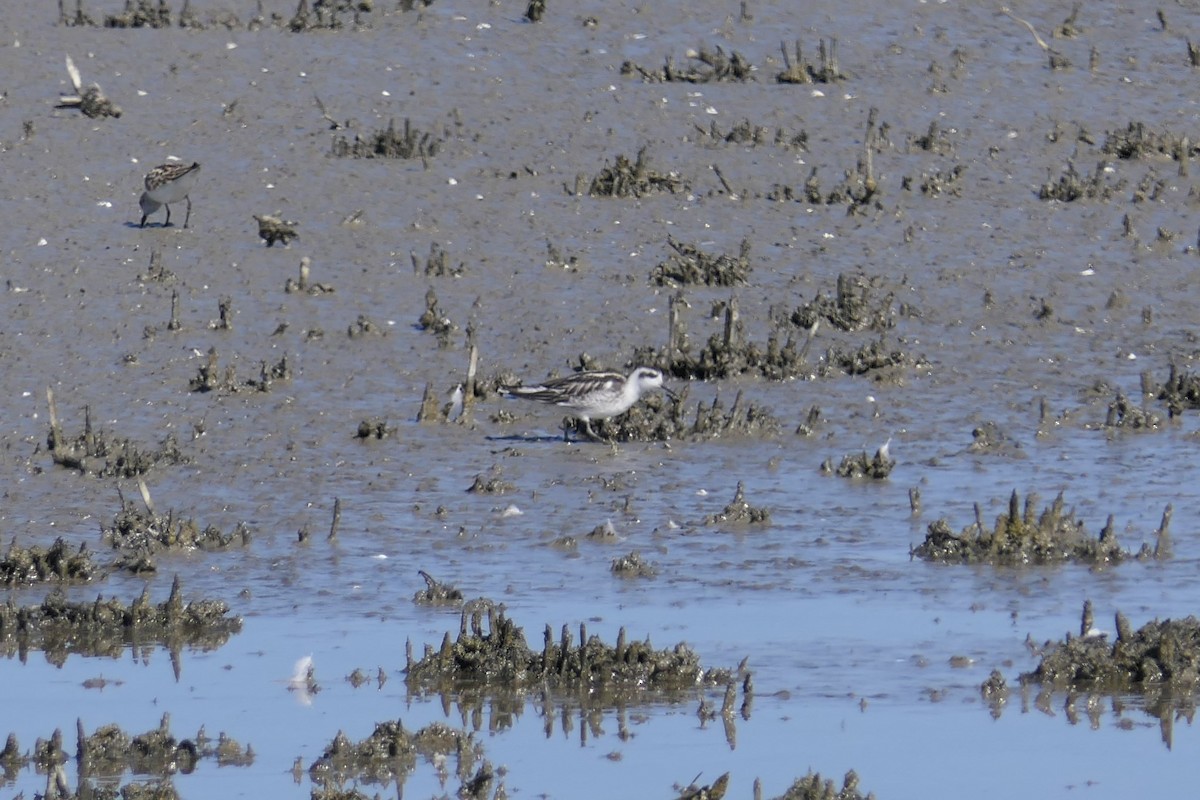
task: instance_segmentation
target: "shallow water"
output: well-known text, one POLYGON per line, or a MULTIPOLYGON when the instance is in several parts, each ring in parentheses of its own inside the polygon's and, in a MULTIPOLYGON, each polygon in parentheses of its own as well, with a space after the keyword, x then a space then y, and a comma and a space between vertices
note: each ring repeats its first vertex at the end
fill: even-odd
MULTIPOLYGON (((61 727, 71 753, 74 720, 144 732, 168 712, 176 736, 225 731, 258 754, 252 767, 201 767, 174 780, 182 797, 306 796, 312 785, 289 772, 298 757, 306 770, 340 729, 356 741, 388 719, 415 729, 435 719, 475 729, 513 797, 672 796, 672 786, 732 773, 729 796, 778 795, 810 768, 837 781, 851 767, 879 799, 925 795, 1124 797, 1190 787, 1198 743, 1186 716, 1167 730, 1133 698, 1099 698, 1096 722, 1016 691, 996 720, 977 690, 993 668, 1010 681, 1037 664, 1025 645, 1077 631, 1083 600, 1092 599, 1101 628, 1121 609, 1135 625, 1199 610, 1194 411, 1150 434, 1101 428, 1116 389, 1140 400, 1139 373, 1189 367, 1196 355, 1192 180, 1169 158, 1107 162, 1124 186, 1107 201, 1041 202, 1036 190, 1068 163, 1091 175, 1106 135, 1133 120, 1196 140, 1197 105, 1184 41, 1200 29, 1200 12, 1172 5, 1164 32, 1150 3, 1080 14, 1078 38, 1051 40, 1074 66, 1053 72, 1026 29, 990 8, 921 3, 808 6, 751 2, 751 21, 720 4, 584 4, 524 25, 522 4, 436 3, 422 13, 373 13, 370 29, 293 35, 279 30, 131 31, 56 27, 54 13, 4 4, 0 73, 12 78, 0 107, 0 268, 9 288, 0 297, 1 536, 46 546, 58 536, 93 547, 118 508, 117 485, 54 468, 46 451, 46 386, 53 388, 67 432, 82 430, 85 405, 96 427, 151 447, 173 431, 192 462, 146 476, 155 503, 227 530, 245 520, 255 533, 248 549, 161 557, 149 590, 160 601, 178 573, 187 596, 225 599, 247 624, 219 651, 184 653, 177 680, 165 651, 48 665, 40 653, 0 663, 7 725, 25 748, 61 727), (765 339, 770 306, 790 311, 848 274, 878 276, 911 309, 889 334, 926 363, 881 380, 853 377, 774 383, 747 377, 689 386, 692 403, 744 394, 783 421, 778 437, 603 446, 561 443, 554 412, 491 399, 474 408, 472 425, 415 423, 425 384, 447 393, 466 370, 465 327, 475 326, 484 377, 508 369, 531 381, 569 370, 582 353, 622 369, 637 346, 666 344, 668 291, 648 283, 672 236, 716 254, 752 240, 752 283, 734 290, 687 288, 688 325, 696 347, 718 328, 709 307, 736 295, 749 338, 765 339), (590 726, 575 702, 545 718, 533 697, 515 718, 485 709, 479 718, 404 689, 405 641, 420 651, 458 628, 458 611, 413 605, 420 570, 504 605, 534 645, 544 625, 688 643, 708 666, 731 667, 748 657, 757 696, 735 733, 695 715, 701 694, 680 703, 651 697, 590 726), (1005 511, 1012 490, 1050 500, 1060 490, 1094 536, 1110 513, 1125 547, 1151 543, 1165 505, 1173 504, 1174 558, 1101 569, 944 567, 909 559, 929 523, 944 515, 956 530, 1005 511), (874 156, 882 206, 865 214, 765 198, 774 183, 800 188, 814 165, 827 192, 859 158, 869 108, 889 125, 891 145, 874 156), (428 162, 336 159, 314 93, 354 136, 405 118, 447 140, 428 162), (140 176, 170 155, 204 164, 189 229, 136 228, 140 176), (563 187, 648 144, 653 166, 687 176, 692 192, 624 200, 572 196, 563 187), (651 70, 717 43, 760 67, 752 84, 648 84, 619 72, 628 58, 651 70), (266 393, 188 393, 188 384, 212 347, 244 380, 287 354, 294 376, 266 393), (820 38, 838 37, 842 84, 778 86, 779 41, 799 41, 814 60, 820 38), (64 51, 125 110, 121 119, 93 120, 51 106, 65 86, 64 51), (808 151, 715 143, 697 132, 742 121, 809 133, 808 151), (855 482, 820 474, 820 463, 887 442, 899 463, 886 482, 855 482), (739 481, 772 524, 730 531, 701 522, 729 502, 739 481), (415 327, 429 286, 458 328, 446 348, 415 327), (251 215, 281 211, 301 232, 289 248, 262 246, 251 215), (304 255, 335 293, 315 298, 283 292, 304 255), (321 691, 305 703, 286 687, 295 660, 311 654, 321 691), (635 549, 659 568, 654 580, 620 580, 609 563, 635 549), (958 164, 964 177, 936 197, 900 184, 958 164), (993 421, 1013 442, 1003 453, 971 453, 972 430, 993 421), (414 274, 435 242, 462 277, 414 274), (397 434, 380 442, 354 439, 359 420, 385 416, 397 434), (504 495, 467 494, 476 475, 495 473, 516 487, 504 495), (936 119, 946 136, 941 153, 909 145, 936 119), (175 283, 139 280, 156 248, 175 283), (220 297, 232 297, 233 330, 211 330, 220 297), (347 337, 359 314, 386 328, 385 336, 347 337), (814 437, 791 433, 814 403, 823 411, 814 437), (1164 182, 1157 200, 1130 200, 1145 176, 1164 182), (548 244, 578 261, 573 270, 546 267, 548 244), (389 677, 354 689, 344 678, 357 668, 389 677), (612 545, 584 538, 609 521, 622 540, 612 545), (167 331, 172 289, 179 292, 182 331, 167 331), (343 504, 338 538, 326 542, 335 497, 343 504), (713 164, 740 195, 726 195, 713 164)), ((136 597, 148 580, 116 573, 69 595, 136 597)), ((1047 37, 1069 9, 1040 4, 1013 9, 1047 37)), ((403 787, 409 798, 455 792, 424 764, 403 787)), ((0 787, 6 797, 43 790, 46 779, 25 770, 0 787)), ((820 329, 811 352, 866 339, 820 329)), ((14 603, 40 603, 45 587, 9 591, 14 603)), ((229 6, 192 2, 201 17, 229 6)))

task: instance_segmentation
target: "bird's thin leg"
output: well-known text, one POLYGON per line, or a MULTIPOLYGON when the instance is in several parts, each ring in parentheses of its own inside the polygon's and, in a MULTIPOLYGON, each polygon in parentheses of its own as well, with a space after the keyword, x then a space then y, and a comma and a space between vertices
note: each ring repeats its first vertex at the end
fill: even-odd
POLYGON ((170 214, 171 216, 170 208, 168 204, 164 204, 166 211, 166 219, 164 223, 163 228, 169 226, 170 222, 170 214))
POLYGON ((571 418, 565 417, 562 422, 562 426, 564 442, 570 443, 569 433, 572 426, 571 418))
POLYGON ((585 433, 591 441, 608 443, 609 441, 597 435, 590 426, 590 421, 586 419, 582 420, 584 427, 585 433))
POLYGON ((148 215, 144 214, 143 215, 139 227, 143 228, 145 227, 148 215))
POLYGON ((187 209, 184 226, 185 229, 189 227, 190 215, 192 205, 190 200, 190 196, 184 196, 187 203, 187 209))

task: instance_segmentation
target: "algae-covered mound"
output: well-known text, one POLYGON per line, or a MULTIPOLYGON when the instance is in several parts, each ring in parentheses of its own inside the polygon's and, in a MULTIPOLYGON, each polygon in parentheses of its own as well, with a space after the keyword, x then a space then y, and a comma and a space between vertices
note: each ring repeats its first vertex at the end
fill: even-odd
MULTIPOLYGON (((1106 635, 1091 631, 1078 637, 1068 636, 1062 642, 1047 642, 1037 669, 1020 675, 1021 684, 1037 683, 1059 688, 1113 692, 1143 691, 1151 687, 1169 686, 1172 690, 1191 692, 1200 687, 1200 621, 1193 616, 1178 620, 1152 620, 1133 632, 1127 618, 1118 611, 1116 615, 1116 639, 1110 643, 1106 635)), ((1090 615, 1090 604, 1085 609, 1085 618, 1090 615)))
POLYGON ((254 752, 250 746, 243 747, 222 732, 215 743, 201 728, 194 738, 177 739, 170 731, 170 713, 164 714, 158 728, 133 736, 114 724, 101 726, 90 735, 86 734, 82 718, 76 720, 77 742, 75 753, 77 787, 71 788, 64 766, 70 760, 64 748, 64 736, 59 728, 47 739, 39 738, 29 754, 23 754, 15 734, 9 733, 0 760, 6 776, 30 766, 47 776, 46 800, 69 800, 77 797, 98 800, 166 800, 179 797, 169 778, 177 773, 189 774, 195 770, 202 759, 213 759, 218 766, 248 766, 254 762, 254 752), (139 779, 121 786, 118 779, 127 772, 139 776, 151 776, 154 780, 139 779))
POLYGON ((789 789, 776 800, 867 800, 874 797, 873 792, 863 796, 858 789, 859 779, 855 770, 849 770, 844 777, 842 789, 836 790, 833 780, 823 779, 819 773, 810 772, 802 778, 797 779, 789 789))
POLYGON ((367 782, 387 782, 394 779, 402 787, 406 776, 414 771, 421 757, 431 764, 440 764, 446 756, 454 755, 458 758, 457 772, 462 776, 470 775, 483 753, 482 748, 468 732, 456 730, 437 722, 415 731, 405 730, 402 720, 378 723, 371 735, 359 742, 352 742, 340 731, 309 769, 310 778, 320 786, 327 788, 351 779, 367 782))
POLYGON ((68 654, 118 657, 131 645, 161 644, 175 650, 183 646, 209 650, 222 646, 232 634, 241 632, 242 619, 228 616, 229 606, 222 601, 200 600, 184 603, 179 580, 176 576, 169 598, 160 604, 152 605, 146 592, 128 605, 115 598, 78 603, 68 601, 61 589, 56 588, 38 605, 18 606, 12 599, 0 606, 0 653, 9 657, 32 650, 43 650, 51 663, 64 664, 68 654))
POLYGON ((543 649, 539 652, 528 648, 522 629, 504 615, 504 609, 486 601, 474 601, 464 608, 458 638, 452 642, 448 632, 437 650, 427 645, 422 659, 414 661, 410 649, 405 679, 410 689, 439 691, 464 686, 491 686, 507 690, 546 686, 556 689, 626 692, 647 690, 670 691, 732 682, 732 671, 701 668, 698 655, 683 643, 657 651, 648 640, 629 642, 622 627, 615 645, 608 645, 595 636, 588 636, 585 625, 580 625, 578 646, 573 643, 571 631, 564 625, 556 642, 549 625, 545 626, 543 649), (488 632, 483 631, 483 617, 486 612, 488 632))
POLYGON ((249 526, 240 522, 233 531, 225 532, 211 525, 201 529, 199 524, 172 511, 162 516, 151 509, 144 510, 131 501, 122 499, 121 510, 115 514, 111 526, 102 526, 102 537, 116 549, 131 555, 143 556, 169 550, 188 550, 217 551, 248 544, 251 537, 249 526))
POLYGON ((1075 520, 1074 511, 1065 511, 1062 493, 1038 514, 1036 510, 1037 494, 1029 494, 1022 514, 1019 496, 1015 490, 1011 495, 1007 514, 999 515, 993 528, 986 529, 977 505, 975 523, 956 535, 944 518, 930 524, 924 542, 911 550, 913 555, 926 560, 947 563, 986 563, 1000 565, 1048 564, 1075 561, 1094 564, 1119 562, 1130 556, 1117 541, 1111 517, 1097 539, 1088 536, 1082 522, 1075 520))
POLYGON ((99 575, 100 569, 95 565, 85 543, 77 550, 68 547, 62 538, 58 538, 48 549, 36 545, 26 548, 17 546, 15 536, 6 553, 0 560, 0 584, 7 587, 48 581, 71 582, 88 582, 99 575))

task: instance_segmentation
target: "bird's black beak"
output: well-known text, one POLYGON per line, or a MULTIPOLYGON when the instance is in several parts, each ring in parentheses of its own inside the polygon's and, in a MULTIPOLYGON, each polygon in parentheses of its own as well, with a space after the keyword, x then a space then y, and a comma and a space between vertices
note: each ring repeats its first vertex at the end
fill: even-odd
POLYGON ((678 402, 679 398, 678 393, 663 385, 662 390, 673 402, 678 402))

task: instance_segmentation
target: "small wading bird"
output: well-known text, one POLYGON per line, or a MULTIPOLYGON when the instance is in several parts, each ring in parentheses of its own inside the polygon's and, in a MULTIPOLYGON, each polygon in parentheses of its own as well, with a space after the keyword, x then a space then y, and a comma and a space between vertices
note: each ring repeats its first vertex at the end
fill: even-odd
MULTIPOLYGON (((661 388, 672 400, 677 396, 663 385, 663 375, 660 370, 647 367, 637 367, 627 376, 617 372, 601 371, 586 371, 547 381, 537 385, 502 387, 501 391, 511 396, 535 401, 559 407, 570 416, 581 421, 586 435, 594 441, 604 441, 591 430, 590 421, 607 419, 622 414, 635 404, 645 391, 661 388)), ((569 441, 568 428, 564 425, 564 440, 569 441)))
POLYGON ((189 194, 197 179, 200 171, 200 164, 196 161, 190 165, 176 164, 165 164, 154 168, 144 178, 145 190, 138 201, 143 213, 139 226, 144 228, 148 217, 157 212, 160 207, 166 206, 167 216, 163 227, 170 226, 170 211, 169 204, 183 199, 187 201, 187 211, 183 227, 187 229, 190 219, 191 203, 189 194))

